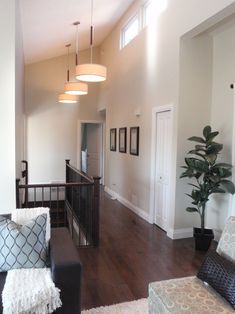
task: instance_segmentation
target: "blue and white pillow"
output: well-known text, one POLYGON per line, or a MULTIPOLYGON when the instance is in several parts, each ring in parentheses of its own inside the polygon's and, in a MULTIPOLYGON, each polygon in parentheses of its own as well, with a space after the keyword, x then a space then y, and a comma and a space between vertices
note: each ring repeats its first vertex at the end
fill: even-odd
POLYGON ((27 224, 23 225, 18 224, 10 220, 3 216, 0 216, 0 272, 5 272, 12 269, 25 268, 41 268, 46 267, 47 255, 46 236, 46 231, 47 215, 43 213, 34 219, 30 220, 27 224))

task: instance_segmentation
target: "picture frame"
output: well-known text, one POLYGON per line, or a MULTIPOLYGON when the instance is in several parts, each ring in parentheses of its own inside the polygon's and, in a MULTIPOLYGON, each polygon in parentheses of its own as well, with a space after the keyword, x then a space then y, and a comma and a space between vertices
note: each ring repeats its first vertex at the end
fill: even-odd
POLYGON ((115 128, 111 128, 110 131, 110 151, 116 151, 116 139, 117 135, 116 137, 117 129, 115 128))
POLYGON ((133 155, 138 156, 139 154, 139 127, 131 127, 130 130, 130 154, 133 155))
POLYGON ((126 153, 127 135, 127 128, 125 127, 121 128, 119 128, 119 152, 124 153, 126 153))

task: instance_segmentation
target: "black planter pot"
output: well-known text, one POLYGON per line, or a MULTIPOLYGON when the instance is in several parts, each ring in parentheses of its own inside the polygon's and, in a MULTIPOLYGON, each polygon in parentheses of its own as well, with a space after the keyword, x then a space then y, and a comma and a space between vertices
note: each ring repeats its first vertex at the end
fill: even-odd
POLYGON ((209 249, 211 242, 214 238, 214 234, 212 229, 204 229, 204 233, 202 235, 201 230, 201 228, 194 228, 195 247, 196 250, 205 251, 206 251, 209 249))

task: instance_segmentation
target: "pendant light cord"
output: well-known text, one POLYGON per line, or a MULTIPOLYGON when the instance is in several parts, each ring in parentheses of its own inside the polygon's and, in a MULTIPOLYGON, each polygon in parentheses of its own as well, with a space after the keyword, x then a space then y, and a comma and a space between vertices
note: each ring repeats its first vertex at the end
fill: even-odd
POLYGON ((91 53, 90 58, 90 62, 92 65, 93 57, 93 46, 94 34, 93 19, 93 0, 91 0, 91 20, 90 35, 90 47, 91 53))
POLYGON ((78 25, 77 23, 76 30, 76 58, 75 63, 77 67, 78 64, 78 25))
POLYGON ((69 49, 71 45, 72 44, 68 44, 67 46, 66 44, 67 50, 67 81, 68 83, 70 79, 69 66, 69 49))

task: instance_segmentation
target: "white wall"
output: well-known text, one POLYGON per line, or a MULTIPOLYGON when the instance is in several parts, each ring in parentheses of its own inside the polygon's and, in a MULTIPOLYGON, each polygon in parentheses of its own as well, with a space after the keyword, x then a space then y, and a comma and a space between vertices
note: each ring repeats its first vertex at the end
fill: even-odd
MULTIPOLYGON (((169 229, 176 229, 192 227, 192 218, 185 218, 184 205, 181 201, 184 196, 184 182, 181 187, 176 189, 177 196, 175 193, 175 183, 179 183, 178 178, 179 170, 176 171, 176 158, 177 160, 177 167, 182 164, 182 152, 187 150, 186 141, 177 146, 177 133, 187 136, 189 129, 183 133, 182 124, 188 120, 181 117, 177 121, 177 114, 180 115, 179 98, 180 40, 183 35, 205 21, 204 29, 234 10, 234 1, 228 0, 210 0, 206 1, 200 0, 169 0, 167 10, 127 46, 123 50, 119 51, 119 38, 122 25, 136 10, 143 1, 138 0, 127 12, 101 46, 101 60, 108 68, 108 79, 101 87, 98 108, 106 108, 107 126, 106 140, 109 144, 109 130, 113 127, 121 127, 140 126, 140 156, 136 157, 107 150, 106 157, 106 186, 115 192, 136 208, 147 218, 149 213, 150 172, 151 132, 151 114, 153 106, 160 106, 171 103, 175 109, 173 143, 172 166, 176 179, 170 196, 172 201, 170 217, 174 217, 175 210, 177 219, 171 219, 169 229), (133 114, 138 107, 142 115, 138 118, 133 114), (211 21, 206 20, 219 12, 211 21), (232 5, 229 9, 225 7, 232 5)), ((210 96, 205 95, 202 99, 198 98, 201 108, 210 96)), ((207 119, 203 120, 192 131, 199 129, 207 119)), ((206 115, 209 120, 209 110, 205 109, 206 115)), ((210 55, 209 47, 205 54, 210 55)), ((198 48, 202 52, 204 48, 198 48)), ((191 106, 195 105, 194 101, 191 106)))
MULTIPOLYGON (((86 96, 81 96, 79 104, 63 104, 57 102, 58 95, 63 92, 64 84, 66 77, 66 56, 63 56, 28 65, 25 67, 25 95, 27 123, 27 159, 29 163, 29 182, 35 182, 65 181, 65 159, 71 159, 71 164, 76 165, 77 157, 77 123, 78 119, 87 120, 100 119, 100 115, 97 111, 97 84, 89 85, 89 94, 86 96)), ((88 50, 79 54, 80 63, 88 60, 88 50)), ((71 75, 71 81, 74 75, 74 55, 70 55, 71 75)), ((99 52, 95 52, 96 59, 99 52)))
POLYGON ((185 208, 191 205, 191 199, 184 193, 190 193, 192 188, 186 183, 191 182, 189 179, 178 179, 183 171, 184 170, 180 167, 184 165, 184 159, 189 150, 194 148, 195 142, 191 142, 186 139, 192 136, 201 136, 203 127, 210 124, 211 98, 212 80, 213 45, 213 41, 212 36, 206 34, 205 34, 192 38, 181 39, 180 56, 180 95, 178 109, 178 131, 177 154, 176 194, 175 213, 175 229, 185 228, 192 224, 200 227, 199 215, 186 212, 185 208))
MULTIPOLYGON (((233 20, 221 26, 212 32, 210 36, 213 36, 213 65, 212 96, 211 119, 211 124, 214 129, 220 132, 219 136, 217 137, 217 141, 223 143, 224 148, 219 158, 220 161, 231 163, 235 161, 232 160, 232 146, 234 146, 233 139, 233 120, 234 101, 233 97, 234 91, 230 89, 230 84, 235 81, 235 65, 234 61, 235 51, 235 23, 233 18, 233 20)), ((226 194, 227 195, 217 195, 211 199, 208 206, 207 217, 208 226, 216 229, 214 230, 220 230, 223 228, 225 220, 229 213, 230 199, 230 195, 226 194)))
POLYGON ((0 140, 1 154, 0 158, 1 162, 0 189, 0 212, 1 214, 10 212, 15 206, 15 0, 2 0, 0 3, 0 39, 1 37, 0 46, 1 53, 0 64, 0 80, 1 92, 0 115, 0 140))

